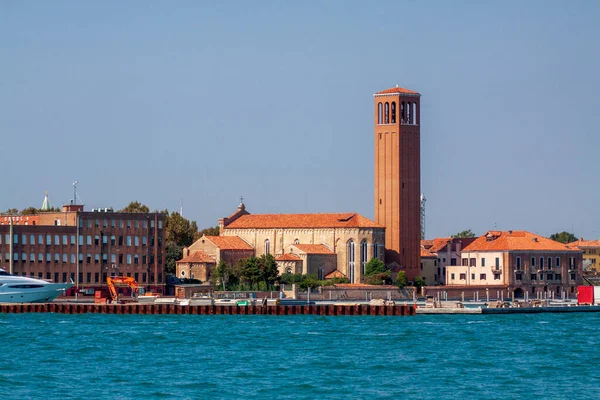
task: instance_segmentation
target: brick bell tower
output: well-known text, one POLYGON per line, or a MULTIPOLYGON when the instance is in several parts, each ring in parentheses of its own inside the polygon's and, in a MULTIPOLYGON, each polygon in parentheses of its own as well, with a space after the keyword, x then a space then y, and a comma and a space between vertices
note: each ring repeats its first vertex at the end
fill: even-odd
POLYGON ((391 265, 397 264, 405 272, 408 280, 412 280, 420 274, 420 107, 420 94, 397 86, 374 94, 375 177, 374 194, 375 222, 385 226, 386 264, 391 265))

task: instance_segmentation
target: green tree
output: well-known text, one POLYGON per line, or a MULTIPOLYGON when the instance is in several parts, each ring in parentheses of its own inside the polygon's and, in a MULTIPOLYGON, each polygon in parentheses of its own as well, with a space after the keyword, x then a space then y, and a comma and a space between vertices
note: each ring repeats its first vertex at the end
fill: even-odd
POLYGON ((5 215, 17 215, 19 214, 19 210, 15 208, 11 208, 4 212, 5 215))
POLYGON ((233 268, 227 263, 223 260, 220 260, 216 267, 214 272, 214 276, 216 279, 219 285, 222 285, 223 291, 227 290, 228 286, 231 281, 236 279, 233 268))
POLYGON ((284 273, 279 277, 279 281, 283 284, 290 284, 297 283, 301 282, 304 278, 302 274, 298 274, 284 273))
POLYGON ((320 286, 320 282, 315 275, 305 275, 304 278, 298 285, 300 288, 305 289, 312 288, 320 286))
POLYGON ((245 259, 240 260, 239 265, 238 271, 240 280, 242 283, 250 285, 252 287, 262 280, 262 272, 257 258, 253 256, 245 259))
POLYGON ((148 213, 149 211, 149 207, 137 201, 132 201, 124 208, 118 211, 118 212, 139 213, 148 213))
POLYGON ((578 240, 576 236, 572 233, 569 233, 565 231, 564 231, 550 235, 550 239, 558 242, 565 243, 570 243, 578 240))
POLYGON ((378 273, 367 276, 365 276, 365 283, 372 285, 381 285, 390 283, 391 280, 390 275, 390 271, 386 271, 385 273, 378 273))
POLYGON ((176 274, 176 262, 182 259, 183 255, 183 246, 178 245, 177 243, 171 242, 165 242, 165 273, 170 274, 176 274))
POLYGON ((405 272, 403 271, 399 271, 395 281, 395 285, 399 287, 401 289, 405 287, 408 283, 405 272))
POLYGON ((413 284, 414 286, 419 289, 422 287, 424 287, 426 284, 425 278, 418 276, 414 278, 413 284))
POLYGON ((452 237, 457 238, 474 238, 476 235, 470 229, 468 230, 464 230, 453 235, 452 237))
POLYGON ((366 264, 365 269, 365 276, 369 276, 377 274, 388 273, 390 273, 389 272, 383 261, 377 258, 373 258, 366 264))
POLYGON ((167 216, 165 223, 165 241, 175 243, 180 246, 186 247, 192 244, 196 238, 197 226, 195 221, 190 221, 182 216, 177 212, 173 212, 167 216))
POLYGON ((40 212, 39 211, 37 208, 33 207, 29 207, 27 208, 26 208, 21 211, 21 215, 36 215, 40 212))
POLYGON ((208 236, 219 236, 220 232, 220 229, 218 225, 216 226, 203 229, 198 233, 198 237, 201 237, 205 235, 208 236))
POLYGON ((267 287, 272 287, 277 279, 279 275, 277 264, 273 255, 269 254, 263 254, 258 260, 259 267, 261 271, 262 276, 262 280, 266 283, 267 287))

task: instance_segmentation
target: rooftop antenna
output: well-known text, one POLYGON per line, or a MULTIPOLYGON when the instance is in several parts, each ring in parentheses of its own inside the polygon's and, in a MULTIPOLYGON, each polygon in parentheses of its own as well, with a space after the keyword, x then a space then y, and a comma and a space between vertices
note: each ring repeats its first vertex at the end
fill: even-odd
POLYGON ((73 205, 76 205, 77 199, 76 186, 77 188, 78 181, 74 181, 73 184, 74 195, 73 196, 73 205))

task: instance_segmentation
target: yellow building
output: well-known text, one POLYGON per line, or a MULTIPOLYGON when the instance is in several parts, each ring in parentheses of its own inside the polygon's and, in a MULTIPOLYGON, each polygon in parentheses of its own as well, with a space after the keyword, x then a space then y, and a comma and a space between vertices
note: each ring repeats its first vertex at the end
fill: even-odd
POLYGON ((583 251, 583 270, 592 270, 595 272, 600 272, 600 240, 585 240, 581 237, 579 241, 572 242, 567 245, 576 247, 583 251))

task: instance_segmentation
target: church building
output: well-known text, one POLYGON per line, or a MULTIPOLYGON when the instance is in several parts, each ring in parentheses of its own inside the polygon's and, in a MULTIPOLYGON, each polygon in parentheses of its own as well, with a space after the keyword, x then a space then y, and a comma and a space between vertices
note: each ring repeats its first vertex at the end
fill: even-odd
MULTIPOLYGON (((359 283, 363 281, 366 263, 373 258, 380 258, 394 272, 403 270, 410 281, 420 274, 420 93, 397 87, 374 93, 375 104, 374 123, 375 178, 374 183, 374 222, 357 213, 291 214, 249 214, 242 202, 233 214, 219 220, 220 237, 234 237, 238 239, 229 259, 231 263, 250 251, 257 257, 271 253, 276 259, 281 273, 293 273, 312 274, 321 279, 336 277, 346 278, 352 283, 359 283)), ((207 270, 197 275, 206 278, 227 249, 221 247, 215 237, 203 237, 184 251, 184 258, 177 263, 177 277, 191 276, 195 268, 203 268, 207 270)))

